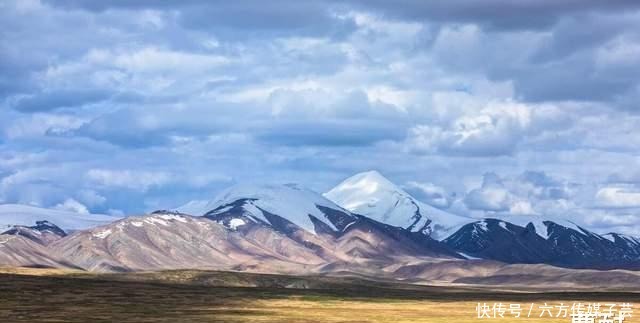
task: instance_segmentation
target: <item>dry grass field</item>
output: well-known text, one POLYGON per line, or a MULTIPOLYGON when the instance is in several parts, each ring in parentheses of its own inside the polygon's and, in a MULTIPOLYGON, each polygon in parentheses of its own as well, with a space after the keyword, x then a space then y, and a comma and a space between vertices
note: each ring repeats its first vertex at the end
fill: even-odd
MULTIPOLYGON (((545 302, 556 305, 575 301, 590 302, 638 303, 640 295, 632 293, 520 293, 439 287, 420 287, 334 278, 308 279, 303 283, 313 288, 285 288, 294 280, 300 284, 299 278, 285 276, 206 272, 197 274, 176 272, 152 274, 96 275, 35 269, 31 270, 6 270, 0 276, 0 322, 395 322, 480 322, 485 321, 514 322, 571 322, 570 318, 539 318, 537 307, 545 302), (507 308, 511 302, 522 304, 524 317, 531 302, 537 304, 531 318, 511 318, 507 313, 503 319, 478 319, 476 309, 477 302, 486 303, 502 302, 507 308), (229 286, 223 286, 226 280, 229 286)), ((636 316, 624 322, 640 322, 636 316)))

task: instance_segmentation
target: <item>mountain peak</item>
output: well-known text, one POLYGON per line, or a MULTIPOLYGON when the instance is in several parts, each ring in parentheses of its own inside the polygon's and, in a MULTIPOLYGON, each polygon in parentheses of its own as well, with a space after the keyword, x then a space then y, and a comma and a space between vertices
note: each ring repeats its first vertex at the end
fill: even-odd
POLYGON ((386 185, 391 186, 396 186, 392 182, 380 173, 379 171, 375 170, 371 170, 359 173, 352 176, 346 180, 345 181, 351 180, 356 181, 360 181, 364 180, 386 185))
POLYGON ((334 231, 341 230, 340 226, 333 223, 331 214, 327 214, 327 208, 341 214, 348 218, 354 218, 351 214, 316 192, 297 184, 289 183, 285 184, 269 184, 263 185, 237 184, 223 191, 213 200, 205 205, 201 214, 213 219, 226 219, 231 221, 230 214, 241 215, 251 222, 270 224, 275 227, 283 226, 279 217, 311 233, 316 232, 317 221, 321 221, 334 231))
POLYGON ((469 220, 466 218, 448 213, 419 201, 375 170, 371 170, 354 175, 346 179, 325 194, 328 199, 352 212, 366 216, 380 222, 394 226, 404 228, 414 232, 420 232, 438 238, 442 238, 454 228, 469 220))
MULTIPOLYGON (((356 174, 346 179, 324 195, 331 200, 338 197, 338 196, 348 192, 357 191, 363 194, 374 194, 381 191, 400 191, 400 188, 398 187, 379 172, 375 170, 371 170, 356 174)), ((340 205, 346 208, 353 207, 357 207, 354 205, 340 205)))

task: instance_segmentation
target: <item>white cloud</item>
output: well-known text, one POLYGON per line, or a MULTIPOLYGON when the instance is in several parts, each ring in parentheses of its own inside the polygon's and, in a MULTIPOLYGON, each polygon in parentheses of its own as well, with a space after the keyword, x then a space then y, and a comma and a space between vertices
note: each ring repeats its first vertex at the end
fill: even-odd
POLYGON ((595 196, 597 204, 602 207, 619 208, 632 208, 636 207, 640 208, 640 190, 627 188, 617 187, 603 187, 597 191, 595 196))
POLYGON ((509 213, 513 215, 535 215, 536 213, 533 209, 532 204, 528 201, 517 201, 511 205, 509 209, 509 213))
POLYGON ((470 191, 466 196, 464 202, 469 209, 495 212, 506 211, 510 209, 512 197, 510 193, 504 186, 496 174, 485 174, 483 183, 481 187, 470 191))
POLYGON ((508 102, 490 104, 476 114, 464 115, 454 120, 448 127, 425 125, 419 125, 409 129, 408 146, 410 150, 420 152, 488 156, 510 154, 524 137, 531 122, 531 108, 523 104, 508 102))
POLYGON ((96 184, 110 188, 126 188, 138 191, 144 192, 154 187, 160 187, 170 182, 172 178, 169 173, 161 172, 144 171, 122 170, 98 169, 89 169, 86 174, 87 179, 88 179, 96 184))
POLYGON ((72 198, 70 198, 65 200, 65 201, 54 206, 54 209, 69 211, 78 213, 83 214, 89 214, 89 211, 86 206, 72 198))
POLYGON ((103 204, 107 201, 106 197, 103 196, 99 194, 94 190, 90 189, 83 189, 77 194, 80 201, 90 206, 98 206, 103 204))
POLYGON ((518 215, 525 216, 542 215, 553 218, 558 215, 565 215, 577 206, 567 201, 571 193, 567 190, 565 182, 553 178, 542 172, 527 171, 519 175, 501 177, 494 173, 484 174, 482 185, 478 188, 470 190, 464 198, 464 204, 471 211, 481 211, 485 213, 508 215, 518 215))

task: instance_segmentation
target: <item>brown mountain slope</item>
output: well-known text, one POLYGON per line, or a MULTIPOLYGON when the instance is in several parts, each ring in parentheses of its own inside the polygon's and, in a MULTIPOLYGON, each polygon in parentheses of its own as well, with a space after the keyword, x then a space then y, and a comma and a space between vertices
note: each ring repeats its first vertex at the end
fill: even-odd
POLYGON ((45 246, 24 236, 4 234, 0 236, 0 264, 3 266, 28 267, 44 267, 67 268, 73 268, 74 266, 52 254, 45 246))
POLYGON ((284 263, 290 263, 292 267, 299 265, 314 265, 323 261, 309 250, 301 247, 295 242, 283 235, 258 229, 244 236, 208 219, 179 214, 154 214, 138 217, 131 217, 100 227, 75 233, 52 244, 49 248, 57 255, 89 271, 113 271, 146 270, 189 268, 230 269, 259 263, 264 265, 284 263))

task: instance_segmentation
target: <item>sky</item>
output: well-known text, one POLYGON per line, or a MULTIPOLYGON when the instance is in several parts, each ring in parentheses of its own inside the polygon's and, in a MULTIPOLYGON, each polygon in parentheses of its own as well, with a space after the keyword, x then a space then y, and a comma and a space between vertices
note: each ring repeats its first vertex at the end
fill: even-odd
POLYGON ((240 182, 296 182, 323 193, 349 175, 375 169, 425 202, 457 214, 477 217, 511 215, 567 218, 600 232, 616 231, 640 236, 640 15, 640 1, 550 0, 421 1, 417 0, 287 1, 177 1, 1 0, 0 9, 0 203, 20 203, 87 213, 134 214, 179 206, 191 200, 212 199, 221 189, 240 182))

